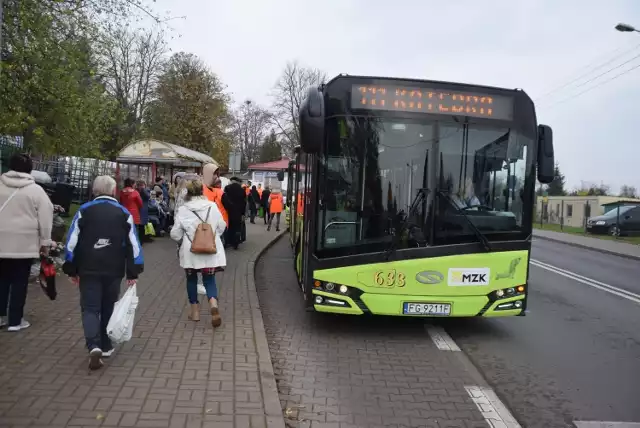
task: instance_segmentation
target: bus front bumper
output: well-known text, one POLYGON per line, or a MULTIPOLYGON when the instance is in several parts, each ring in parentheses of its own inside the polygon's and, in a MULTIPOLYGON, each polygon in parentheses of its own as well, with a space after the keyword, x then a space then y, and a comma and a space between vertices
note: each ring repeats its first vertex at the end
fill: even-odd
POLYGON ((477 316, 492 317, 518 316, 523 314, 526 295, 521 295, 492 301, 486 296, 449 296, 399 295, 364 293, 358 297, 354 298, 336 293, 330 293, 320 290, 312 289, 313 309, 318 312, 354 315, 361 315, 368 313, 375 315, 423 317, 473 317, 477 316), (449 304, 450 312, 446 315, 404 314, 405 303, 449 304), (518 309, 513 305, 522 305, 518 309))

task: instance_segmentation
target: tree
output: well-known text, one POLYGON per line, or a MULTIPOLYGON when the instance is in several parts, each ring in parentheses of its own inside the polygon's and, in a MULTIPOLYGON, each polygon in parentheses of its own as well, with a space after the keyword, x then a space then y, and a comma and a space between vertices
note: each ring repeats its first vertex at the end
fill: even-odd
POLYGON ((139 135, 144 114, 154 92, 164 59, 167 52, 167 47, 163 32, 151 30, 138 30, 132 31, 125 27, 123 28, 112 28, 104 34, 99 44, 100 74, 108 92, 116 100, 121 118, 121 123, 114 123, 109 141, 103 146, 103 151, 110 157, 114 157, 121 148, 139 135))
POLYGON ((622 185, 620 189, 620 193, 619 195, 620 197, 629 198, 637 198, 638 196, 635 186, 623 185, 622 185))
POLYGON ((287 152, 292 153, 294 148, 300 143, 300 136, 298 118, 298 114, 300 106, 307 92, 308 88, 319 85, 326 80, 326 74, 318 69, 304 67, 295 62, 290 62, 286 66, 275 86, 273 92, 272 121, 278 130, 278 133, 281 138, 283 147, 287 152))
POLYGON ((564 188, 565 184, 565 176, 561 173, 558 162, 557 164, 556 162, 554 172, 554 178, 552 182, 548 185, 547 190, 549 196, 562 196, 567 195, 564 188))
POLYGON ((61 154, 87 156, 97 156, 112 117, 113 109, 113 100, 106 96, 102 85, 95 75, 95 56, 90 42, 95 26, 87 14, 74 8, 70 3, 39 0, 5 0, 3 27, 3 37, 0 86, 0 134, 23 136, 25 147, 29 150, 44 154, 61 154))
POLYGON ((260 151, 261 144, 266 134, 269 123, 269 114, 264 108, 254 103, 250 100, 246 100, 233 116, 233 122, 232 131, 236 148, 240 150, 242 154, 242 168, 257 162, 261 152, 260 151))
POLYGON ((181 145, 191 149, 211 155, 220 165, 226 165, 231 144, 231 137, 226 130, 230 127, 229 97, 225 92, 225 88, 217 76, 195 55, 183 52, 179 52, 171 56, 165 63, 153 95, 153 99, 148 105, 143 123, 145 136, 181 145))
POLYGON ((580 187, 571 192, 571 196, 606 196, 610 194, 610 186, 603 183, 597 184, 590 182, 581 181, 580 187))
POLYGON ((264 140, 261 147, 259 161, 265 163, 263 162, 268 162, 280 160, 282 156, 280 143, 274 130, 271 130, 271 132, 264 140))

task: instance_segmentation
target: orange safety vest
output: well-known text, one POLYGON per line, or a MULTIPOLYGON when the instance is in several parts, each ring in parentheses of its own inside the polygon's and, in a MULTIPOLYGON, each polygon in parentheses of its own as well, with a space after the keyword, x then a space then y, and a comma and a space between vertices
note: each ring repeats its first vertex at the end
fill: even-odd
POLYGON ((270 205, 269 209, 270 213, 281 213, 283 210, 283 201, 282 194, 280 193, 272 193, 269 197, 269 201, 270 205))
POLYGON ((210 188, 203 184, 203 195, 210 201, 215 203, 218 207, 221 213, 226 224, 228 225, 228 214, 223 206, 222 201, 223 190, 219 188, 210 188))
POLYGON ((303 214, 304 206, 304 196, 302 192, 300 192, 297 196, 297 206, 296 210, 298 215, 302 215, 303 214))

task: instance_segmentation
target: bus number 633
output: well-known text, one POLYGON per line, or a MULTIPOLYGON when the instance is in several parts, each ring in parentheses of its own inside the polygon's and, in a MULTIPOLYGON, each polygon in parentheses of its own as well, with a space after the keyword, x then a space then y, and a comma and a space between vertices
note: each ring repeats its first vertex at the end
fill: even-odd
POLYGON ((394 269, 389 271, 377 271, 374 276, 375 284, 379 287, 393 287, 395 286, 400 287, 404 287, 406 284, 406 278, 405 274, 397 272, 394 269))

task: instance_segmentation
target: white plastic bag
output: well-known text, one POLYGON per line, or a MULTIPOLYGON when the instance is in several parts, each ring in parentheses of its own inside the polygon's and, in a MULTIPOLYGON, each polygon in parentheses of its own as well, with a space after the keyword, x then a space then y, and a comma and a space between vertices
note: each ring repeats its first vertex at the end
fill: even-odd
POLYGON ((138 305, 139 299, 137 295, 136 285, 129 287, 120 300, 115 303, 114 310, 107 327, 107 333, 110 339, 116 343, 122 343, 130 340, 132 336, 135 315, 135 311, 138 305))
POLYGON ((201 273, 198 273, 197 293, 200 295, 206 295, 207 294, 205 286, 204 286, 202 277, 201 273))

